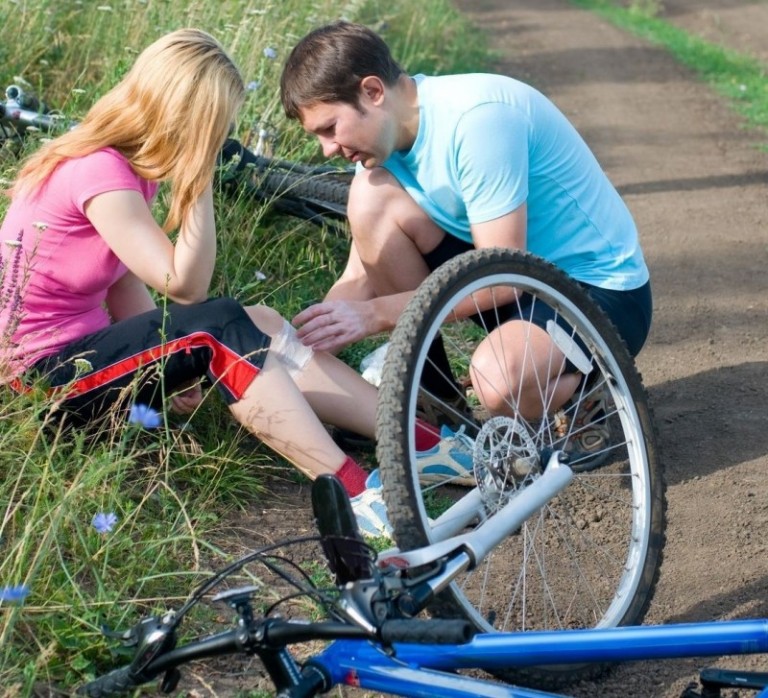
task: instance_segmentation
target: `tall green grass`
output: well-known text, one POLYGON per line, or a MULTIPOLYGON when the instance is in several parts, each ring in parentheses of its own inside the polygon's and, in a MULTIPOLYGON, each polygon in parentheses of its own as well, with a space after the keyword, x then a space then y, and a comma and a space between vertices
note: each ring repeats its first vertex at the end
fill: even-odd
MULTIPOLYGON (((257 502, 264 493, 266 475, 298 476, 235 425, 216 395, 211 395, 191 418, 169 417, 159 429, 146 430, 117 414, 96 432, 60 429, 58 408, 39 387, 24 396, 0 389, 0 595, 25 588, 29 594, 20 602, 0 601, 0 693, 17 696, 48 692, 50 686, 70 688, 115 662, 100 634, 100 626, 125 627, 145 611, 177 604, 190 588, 234 552, 225 528, 230 512, 257 502), (112 530, 99 532, 93 521, 97 514, 114 514, 112 530)), ((251 129, 267 127, 277 134, 276 155, 286 159, 319 160, 316 145, 282 117, 277 94, 281 63, 296 40, 314 26, 341 17, 366 23, 383 33, 408 70, 434 73, 484 68, 484 42, 445 0, 426 0, 417 4, 402 0, 301 0, 6 0, 0 4, 0 21, 9 40, 0 43, 0 85, 22 80, 70 119, 80 119, 89 105, 119 80, 140 50, 160 35, 182 26, 198 26, 212 32, 231 52, 251 87, 236 134, 244 138, 251 129)), ((218 196, 216 200, 220 250, 212 293, 232 295, 247 303, 268 302, 289 317, 308 301, 322 297, 343 263, 347 252, 346 236, 297 220, 278 217, 249 200, 218 196)), ((10 183, 18 167, 18 157, 0 148, 0 177, 10 183)), ((31 137, 25 146, 28 152, 40 143, 31 137)), ((0 216, 8 205, 0 199, 0 216)))
MULTIPOLYGON (((148 431, 117 416, 96 433, 60 430, 56 405, 39 388, 21 397, 4 388, 0 392, 0 590, 28 588, 24 603, 0 602, 0 686, 7 695, 45 694, 48 686, 71 687, 116 661, 99 635, 100 624, 122 628, 148 609, 161 609, 180 600, 191 587, 233 553, 226 528, 230 513, 260 500, 268 483, 265 475, 297 476, 235 425, 216 396, 208 397, 196 414, 187 419, 170 416, 161 428, 148 431), (98 513, 113 513, 117 521, 110 532, 100 533, 92 523, 98 513)), ((230 49, 251 88, 238 125, 238 136, 264 126, 277 133, 276 156, 311 161, 320 158, 315 144, 281 116, 278 100, 278 77, 282 60, 296 40, 313 26, 340 17, 365 22, 382 33, 408 71, 435 73, 484 69, 490 64, 483 37, 468 26, 447 0, 365 0, 112 0, 4 0, 0 5, 0 21, 9 40, 0 43, 0 85, 23 79, 51 104, 76 121, 96 98, 116 83, 142 48, 166 31, 193 24, 212 32, 230 49)), ((347 240, 336 232, 278 216, 248 200, 217 196, 217 219, 220 232, 219 256, 212 293, 232 295, 247 303, 268 302, 289 317, 309 301, 322 297, 346 258, 347 240)), ((600 0, 577 0, 629 29, 664 44, 735 99, 755 123, 766 124, 765 75, 759 66, 679 33, 648 13, 632 13, 600 0)), ((16 155, 0 148, 0 178, 11 181, 19 164, 16 155)), ((0 216, 8 203, 0 198, 0 216)), ((38 146, 31 137, 27 151, 38 146)))

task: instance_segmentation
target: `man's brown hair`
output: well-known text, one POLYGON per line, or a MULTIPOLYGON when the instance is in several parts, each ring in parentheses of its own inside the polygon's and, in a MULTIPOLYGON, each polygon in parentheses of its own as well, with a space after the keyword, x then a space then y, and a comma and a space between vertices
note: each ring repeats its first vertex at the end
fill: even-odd
POLYGON ((339 21, 313 30, 298 42, 289 55, 282 72, 280 84, 282 106, 288 118, 300 119, 300 109, 319 103, 343 102, 358 107, 360 83, 366 76, 378 76, 386 86, 393 86, 404 71, 393 58, 387 45, 379 35, 364 25, 339 21))

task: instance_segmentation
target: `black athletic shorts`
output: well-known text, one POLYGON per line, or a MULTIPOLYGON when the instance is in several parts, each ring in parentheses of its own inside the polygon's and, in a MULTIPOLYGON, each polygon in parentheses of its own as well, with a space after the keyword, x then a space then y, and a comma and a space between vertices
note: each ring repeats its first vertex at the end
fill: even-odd
POLYGON ((171 304, 118 322, 69 344, 60 353, 40 359, 24 376, 36 380, 43 379, 54 393, 64 391, 66 395, 62 407, 86 421, 98 417, 120 399, 162 409, 163 397, 193 380, 205 377, 217 388, 228 404, 236 402, 259 373, 264 363, 271 339, 257 328, 239 302, 229 298, 219 298, 192 305, 171 304))
MULTIPOLYGON (((578 281, 577 282, 609 317, 626 343, 631 355, 635 356, 639 353, 647 338, 650 329, 652 314, 652 298, 650 281, 636 289, 625 291, 608 290, 578 281)), ((436 248, 423 256, 431 272, 450 259, 464 252, 475 249, 473 245, 446 233, 444 238, 436 248)), ((538 326, 545 328, 547 321, 553 318, 554 313, 544 304, 538 303, 534 309, 533 314, 524 316, 538 326)), ((512 319, 521 317, 520 307, 526 307, 524 300, 519 304, 506 306, 509 311, 504 319, 512 319)), ((486 319, 494 328, 496 320, 489 315, 486 319)), ((558 324, 565 325, 560 319, 558 324)))

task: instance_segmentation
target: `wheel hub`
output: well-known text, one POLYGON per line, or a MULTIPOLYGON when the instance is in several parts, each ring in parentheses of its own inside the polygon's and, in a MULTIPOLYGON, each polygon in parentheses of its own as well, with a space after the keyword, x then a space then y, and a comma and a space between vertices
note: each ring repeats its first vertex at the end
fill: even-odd
POLYGON ((541 472, 541 459, 527 428, 519 418, 499 416, 488 419, 478 433, 473 452, 473 467, 475 476, 487 510, 494 511, 505 504, 512 495, 541 472))

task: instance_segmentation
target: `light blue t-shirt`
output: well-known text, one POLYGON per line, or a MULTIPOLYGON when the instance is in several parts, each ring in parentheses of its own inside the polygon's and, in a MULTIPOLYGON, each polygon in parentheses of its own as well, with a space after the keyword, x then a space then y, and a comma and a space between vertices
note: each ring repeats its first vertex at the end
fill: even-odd
POLYGON ((485 74, 468 74, 436 77, 414 76, 418 87, 420 119, 416 140, 410 150, 396 152, 383 164, 436 223, 448 233, 471 243, 470 223, 481 223, 503 216, 527 202, 527 249, 557 265, 577 280, 608 289, 629 290, 643 285, 649 278, 632 216, 581 136, 551 101, 532 87, 509 77, 485 74))

